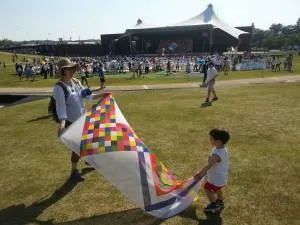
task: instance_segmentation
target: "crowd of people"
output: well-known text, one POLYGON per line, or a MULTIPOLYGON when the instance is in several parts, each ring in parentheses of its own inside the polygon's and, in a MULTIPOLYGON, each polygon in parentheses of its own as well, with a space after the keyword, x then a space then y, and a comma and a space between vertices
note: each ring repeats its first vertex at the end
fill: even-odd
MULTIPOLYGON (((103 74, 104 72, 108 74, 117 74, 132 73, 132 79, 141 78, 151 73, 156 73, 162 71, 166 71, 168 76, 173 72, 183 72, 188 73, 197 72, 204 73, 208 63, 212 62, 218 72, 224 72, 224 75, 229 75, 229 72, 243 67, 239 67, 236 65, 245 65, 246 69, 260 69, 269 68, 273 71, 281 71, 281 66, 283 63, 285 71, 292 72, 293 55, 289 55, 284 58, 284 62, 282 63, 279 57, 261 56, 257 56, 247 57, 240 55, 218 56, 220 55, 211 55, 209 56, 201 56, 197 57, 193 56, 158 56, 154 57, 144 56, 123 56, 83 57, 73 57, 69 59, 73 62, 79 64, 80 68, 78 75, 81 77, 82 82, 85 82, 88 86, 88 82, 87 78, 96 74, 103 74)), ((20 80, 24 77, 28 80, 34 81, 39 74, 43 79, 54 78, 58 77, 58 72, 59 74, 57 63, 60 58, 58 57, 46 57, 42 60, 38 57, 31 60, 23 58, 23 63, 17 63, 18 59, 17 55, 13 55, 12 60, 15 65, 16 73, 20 80)), ((3 61, 1 64, 6 67, 5 63, 3 61)))

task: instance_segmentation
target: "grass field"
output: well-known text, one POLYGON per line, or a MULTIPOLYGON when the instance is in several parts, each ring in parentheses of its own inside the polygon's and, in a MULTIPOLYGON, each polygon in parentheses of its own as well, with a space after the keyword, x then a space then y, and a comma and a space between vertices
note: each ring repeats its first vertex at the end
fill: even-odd
MULTIPOLYGON (((166 76, 165 72, 161 72, 163 73, 152 74, 145 77, 145 79, 138 79, 132 80, 129 78, 133 75, 130 72, 126 75, 107 75, 106 78, 108 86, 123 85, 144 85, 155 84, 178 83, 197 82, 201 82, 202 80, 199 75, 195 75, 187 76, 182 72, 178 73, 168 76, 166 76)), ((28 81, 24 78, 21 82, 16 75, 12 64, 11 63, 11 57, 6 53, 0 53, 0 61, 4 61, 9 65, 5 71, 0 69, 0 87, 52 87, 58 80, 54 79, 43 80, 41 76, 36 81, 32 82, 28 81)), ((218 80, 222 80, 245 79, 249 78, 270 77, 278 76, 291 75, 287 71, 277 72, 272 72, 268 70, 264 71, 253 71, 231 72, 230 75, 225 77, 222 73, 218 78, 218 80)), ((294 66, 294 74, 300 74, 300 57, 295 55, 294 66)), ((91 86, 99 86, 99 78, 97 76, 88 79, 91 86)), ((32 58, 32 56, 26 56, 26 58, 32 58)), ((24 56, 20 56, 21 60, 24 56)))
MULTIPOLYGON (((220 220, 208 221, 202 211, 205 204, 203 191, 199 194, 201 198, 182 214, 164 221, 156 219, 143 213, 123 197, 115 188, 96 172, 83 171, 86 181, 76 185, 66 182, 70 171, 70 152, 55 139, 56 124, 49 119, 42 119, 46 115, 48 99, 9 108, 1 109, 0 126, 1 134, 0 195, 0 224, 6 225, 17 224, 27 224, 92 225, 139 224, 202 225, 206 224, 217 225, 297 225, 300 220, 300 163, 300 123, 299 114, 300 84, 274 84, 235 88, 219 88, 220 101, 207 108, 201 108, 200 103, 204 98, 204 92, 199 90, 187 90, 120 93, 115 95, 121 109, 136 132, 144 141, 177 176, 181 179, 191 176, 206 163, 210 148, 207 132, 214 127, 227 127, 233 136, 228 146, 230 155, 230 168, 229 183, 225 191, 225 199, 226 207, 220 220)), ((84 168, 83 162, 80 168, 84 168)))

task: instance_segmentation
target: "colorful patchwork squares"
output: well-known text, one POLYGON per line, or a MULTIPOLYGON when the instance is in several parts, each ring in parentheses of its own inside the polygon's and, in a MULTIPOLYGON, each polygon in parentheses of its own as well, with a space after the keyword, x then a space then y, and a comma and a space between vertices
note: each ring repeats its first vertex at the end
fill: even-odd
POLYGON ((137 136, 132 129, 124 124, 117 123, 115 111, 115 99, 110 95, 91 108, 93 109, 86 114, 85 126, 84 126, 81 139, 80 154, 81 157, 89 155, 97 154, 106 152, 121 151, 131 151, 148 152, 149 150, 145 145, 137 136))

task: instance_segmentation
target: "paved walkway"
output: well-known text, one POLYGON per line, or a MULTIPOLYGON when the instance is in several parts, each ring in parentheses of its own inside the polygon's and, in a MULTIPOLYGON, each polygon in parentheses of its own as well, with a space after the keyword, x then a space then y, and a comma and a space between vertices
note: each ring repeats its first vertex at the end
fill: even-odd
MULTIPOLYGON (((260 84, 281 83, 289 83, 300 82, 300 75, 294 75, 292 76, 286 76, 266 78, 241 79, 237 80, 219 81, 216 84, 217 87, 221 87, 225 86, 236 87, 243 86, 260 84)), ((110 86, 100 91, 105 91, 105 92, 109 91, 113 92, 118 91, 134 91, 157 90, 183 89, 199 88, 199 83, 192 82, 188 83, 168 84, 141 85, 116 86, 110 86)), ((0 88, 0 94, 16 94, 37 95, 50 95, 52 92, 52 88, 0 88)), ((93 90, 97 90, 95 87, 93 90)))

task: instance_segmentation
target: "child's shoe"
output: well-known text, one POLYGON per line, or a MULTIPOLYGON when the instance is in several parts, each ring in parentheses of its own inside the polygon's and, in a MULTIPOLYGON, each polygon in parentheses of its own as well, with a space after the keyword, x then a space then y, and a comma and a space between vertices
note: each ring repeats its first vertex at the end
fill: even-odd
POLYGON ((71 172, 70 180, 74 181, 75 182, 80 182, 85 180, 81 175, 78 170, 75 170, 71 172))
POLYGON ((222 200, 218 200, 217 199, 216 204, 219 205, 220 209, 221 212, 224 208, 224 202, 222 200))
POLYGON ((220 212, 220 206, 216 203, 212 203, 208 205, 204 210, 205 213, 215 213, 220 212))

